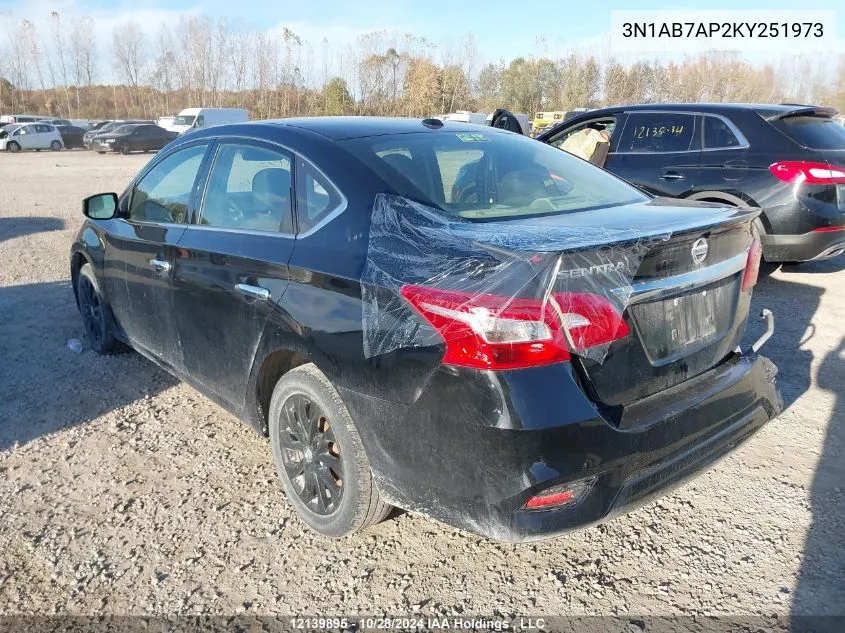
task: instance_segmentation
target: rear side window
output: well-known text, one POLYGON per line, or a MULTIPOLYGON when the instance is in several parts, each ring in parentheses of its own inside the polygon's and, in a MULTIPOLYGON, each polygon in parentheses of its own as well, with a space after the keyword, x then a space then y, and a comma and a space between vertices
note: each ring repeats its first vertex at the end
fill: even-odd
POLYGON ((327 217, 342 204, 342 197, 338 191, 331 182, 311 165, 300 159, 298 163, 297 208, 298 232, 303 233, 313 228, 327 217))
POLYGON ((629 116, 624 129, 618 146, 614 151, 637 153, 677 152, 687 151, 691 149, 696 127, 696 116, 692 114, 632 112, 629 116))
POLYGON ((728 124, 723 120, 719 118, 711 116, 705 116, 703 125, 704 141, 704 149, 710 149, 729 148, 741 146, 741 143, 728 124))
POLYGON ((771 122, 774 127, 802 146, 811 149, 845 149, 845 128, 830 117, 811 116, 791 116, 771 122))
POLYGON ((220 146, 212 168, 200 218, 199 224, 214 227, 292 233, 291 199, 292 157, 285 151, 243 144, 227 143, 220 146))
POLYGON ((171 223, 185 223, 188 206, 196 178, 206 150, 206 145, 198 145, 177 152, 169 156, 153 167, 138 183, 132 193, 129 211, 129 219, 135 221, 171 223))

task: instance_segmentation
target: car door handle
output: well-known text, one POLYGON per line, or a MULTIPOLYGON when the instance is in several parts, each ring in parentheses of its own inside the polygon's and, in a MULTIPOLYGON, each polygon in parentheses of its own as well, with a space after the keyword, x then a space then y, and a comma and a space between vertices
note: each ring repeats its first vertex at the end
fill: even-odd
POLYGON ((238 283, 235 286, 236 291, 245 296, 262 300, 268 300, 271 294, 268 289, 261 287, 238 283))
POLYGON ((683 180, 686 178, 677 172, 673 171, 668 171, 661 176, 660 179, 671 181, 683 180))
POLYGON ((169 272, 171 268, 171 264, 164 260, 154 259, 149 260, 150 265, 158 272, 169 272))

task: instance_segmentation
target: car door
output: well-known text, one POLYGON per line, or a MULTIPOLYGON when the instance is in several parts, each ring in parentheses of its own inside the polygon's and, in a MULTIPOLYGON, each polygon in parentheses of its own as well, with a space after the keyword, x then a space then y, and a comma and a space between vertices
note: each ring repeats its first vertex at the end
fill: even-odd
POLYGON ((37 149, 37 140, 34 128, 32 125, 24 125, 16 130, 13 134, 14 140, 20 145, 22 149, 37 149))
POLYGON ((112 311, 119 326, 137 349, 150 355, 177 372, 183 368, 182 357, 172 306, 172 279, 176 245, 186 228, 189 214, 193 207, 202 166, 209 145, 207 141, 180 148, 148 167, 136 181, 129 193, 122 198, 120 213, 108 232, 104 266, 106 289, 112 311))
POLYGON ((126 141, 129 145, 132 151, 137 151, 146 149, 145 143, 146 143, 145 137, 142 126, 138 126, 133 129, 126 139, 126 141))
POLYGON ((605 168, 655 196, 684 197, 693 190, 698 179, 701 152, 700 139, 700 116, 691 112, 666 112, 656 111, 630 111, 618 141, 610 156, 605 168))
MULTIPOLYGON (((735 191, 748 176, 750 166, 748 156, 749 143, 738 127, 726 116, 705 113, 702 120, 702 147, 699 183, 697 189, 701 191, 735 191)), ((764 161, 763 167, 768 167, 769 161, 764 161)))
POLYGON ((43 124, 34 124, 35 132, 32 139, 34 143, 34 147, 38 149, 46 149, 50 147, 50 144, 53 139, 50 130, 50 126, 43 124))
POLYGON ((288 262, 294 247, 292 211, 293 155, 281 147, 260 141, 231 139, 219 143, 215 148, 201 205, 178 244, 174 275, 174 302, 177 327, 187 375, 236 408, 241 408, 254 354, 271 313, 289 285, 288 262))
POLYGON ((159 127, 153 127, 154 134, 151 140, 151 144, 150 149, 155 150, 159 150, 165 147, 169 143, 172 138, 168 131, 159 127))

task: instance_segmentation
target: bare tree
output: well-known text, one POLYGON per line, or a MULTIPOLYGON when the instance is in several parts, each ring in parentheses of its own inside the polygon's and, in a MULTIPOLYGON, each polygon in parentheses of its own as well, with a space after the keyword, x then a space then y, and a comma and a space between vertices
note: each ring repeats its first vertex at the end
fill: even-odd
POLYGON ((140 92, 144 70, 144 62, 146 50, 144 33, 139 25, 133 22, 125 22, 117 26, 113 35, 112 50, 117 72, 121 79, 129 86, 129 102, 133 108, 142 101, 140 92))
POLYGON ((96 75, 96 42, 93 35, 95 27, 93 19, 89 17, 82 17, 75 21, 71 34, 71 61, 75 74, 74 79, 77 86, 82 85, 91 88, 96 75))
MULTIPOLYGON (((50 19, 51 25, 51 37, 55 56, 58 76, 63 87, 67 116, 71 116, 70 91, 68 69, 68 50, 67 35, 64 30, 59 13, 52 10, 50 19)), ((77 89, 77 104, 79 100, 78 89, 77 89)))

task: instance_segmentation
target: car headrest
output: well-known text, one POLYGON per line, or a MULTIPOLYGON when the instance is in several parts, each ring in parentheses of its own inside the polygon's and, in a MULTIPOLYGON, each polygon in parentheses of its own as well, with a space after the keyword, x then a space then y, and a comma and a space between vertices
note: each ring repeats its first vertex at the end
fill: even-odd
POLYGON ((403 154, 394 153, 388 154, 382 157, 385 162, 412 184, 426 194, 428 192, 423 183, 420 179, 420 175, 417 171, 413 160, 409 157, 403 154))
POLYGON ((254 195, 266 201, 275 198, 288 198, 290 194, 291 179, 290 172, 281 168, 266 168, 257 172, 253 178, 252 185, 252 191, 254 195))

